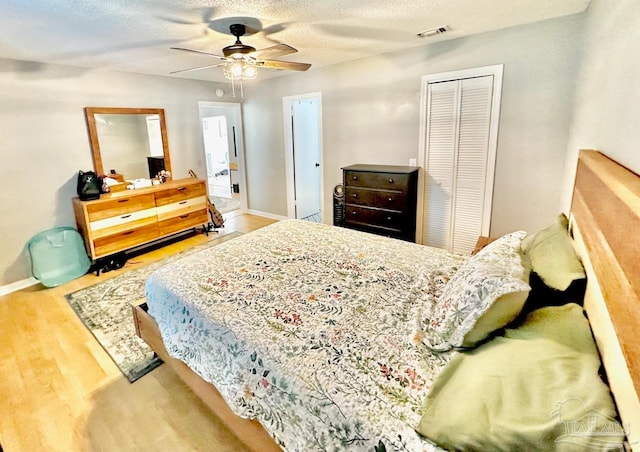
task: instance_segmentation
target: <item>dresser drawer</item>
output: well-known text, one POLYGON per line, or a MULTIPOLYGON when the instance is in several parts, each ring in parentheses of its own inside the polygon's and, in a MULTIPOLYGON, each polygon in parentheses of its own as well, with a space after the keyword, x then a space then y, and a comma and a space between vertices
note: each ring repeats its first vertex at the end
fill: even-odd
POLYGON ((194 183, 187 183, 176 186, 176 187, 164 190, 155 194, 155 203, 158 207, 178 202, 184 200, 197 197, 206 196, 206 188, 204 182, 198 181, 194 183))
POLYGON ((167 235, 184 230, 206 224, 209 222, 209 218, 207 208, 189 212, 163 220, 158 222, 159 231, 162 236, 167 235))
POLYGON ((380 190, 361 188, 347 187, 345 191, 345 203, 366 206, 402 211, 406 210, 407 206, 407 192, 391 190, 380 190))
POLYGON ((152 222, 156 221, 156 208, 154 207, 142 210, 119 214, 115 216, 94 221, 91 221, 89 225, 91 231, 95 234, 100 234, 104 230, 120 226, 124 226, 125 229, 129 228, 127 224, 138 222, 142 220, 150 220, 147 222, 152 222))
POLYGON ((365 226, 369 228, 383 229, 392 232, 401 232, 406 222, 406 214, 399 212, 391 211, 380 209, 357 206, 346 204, 345 221, 347 225, 365 226))
POLYGON ((163 221, 175 217, 191 213, 195 211, 202 210, 207 208, 206 201, 206 196, 200 196, 194 198, 186 199, 169 204, 163 205, 157 208, 158 221, 163 221))
POLYGON ((108 230, 111 234, 106 234, 99 237, 94 237, 95 256, 103 256, 117 252, 143 244, 152 240, 158 237, 158 226, 156 221, 150 224, 131 224, 129 229, 121 230, 115 228, 108 230))
POLYGON ((344 182, 346 187, 369 187, 381 189, 388 189, 406 191, 409 179, 409 175, 405 174, 378 172, 365 172, 349 170, 345 170, 344 175, 344 182))
POLYGON ((97 221, 109 218, 116 217, 143 210, 155 208, 155 198, 153 193, 140 195, 122 196, 112 199, 104 201, 88 203, 86 209, 89 221, 93 223, 97 221))

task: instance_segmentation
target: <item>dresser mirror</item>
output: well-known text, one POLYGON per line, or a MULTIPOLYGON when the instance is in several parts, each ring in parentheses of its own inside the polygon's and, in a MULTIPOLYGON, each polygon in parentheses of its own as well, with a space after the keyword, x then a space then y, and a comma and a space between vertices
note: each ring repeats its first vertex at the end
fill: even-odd
POLYGON ((95 172, 99 175, 109 175, 121 181, 155 177, 160 170, 171 171, 170 156, 169 152, 164 109, 140 108, 124 108, 86 107, 85 112, 89 133, 94 163, 95 172))

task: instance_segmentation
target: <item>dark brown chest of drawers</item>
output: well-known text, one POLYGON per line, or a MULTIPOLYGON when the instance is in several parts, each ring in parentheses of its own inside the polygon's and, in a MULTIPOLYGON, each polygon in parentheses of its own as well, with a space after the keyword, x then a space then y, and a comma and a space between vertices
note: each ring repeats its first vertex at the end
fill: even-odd
POLYGON ((358 164, 343 168, 343 182, 345 193, 345 215, 344 226, 350 228, 415 242, 418 168, 414 167, 358 164))

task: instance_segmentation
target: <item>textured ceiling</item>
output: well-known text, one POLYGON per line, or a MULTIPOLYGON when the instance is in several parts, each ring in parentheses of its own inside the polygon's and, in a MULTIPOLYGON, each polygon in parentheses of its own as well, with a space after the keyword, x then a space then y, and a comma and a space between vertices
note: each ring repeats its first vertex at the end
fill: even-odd
MULTIPOLYGON (((298 49, 298 53, 277 59, 310 63, 314 68, 435 42, 581 12, 588 6, 589 0, 407 0, 401 1, 357 0, 37 0, 0 0, 0 57, 33 61, 152 74, 167 75, 172 71, 217 63, 215 58, 171 50, 174 46, 220 54, 222 47, 233 43, 234 39, 228 32, 228 24, 240 21, 260 31, 242 38, 242 42, 259 49, 284 42, 298 49), (417 38, 416 33, 446 24, 451 29, 447 33, 430 38, 417 38)), ((220 67, 172 76, 214 81, 224 81, 220 67)), ((289 72, 272 70, 263 72, 259 77, 271 77, 289 72)))

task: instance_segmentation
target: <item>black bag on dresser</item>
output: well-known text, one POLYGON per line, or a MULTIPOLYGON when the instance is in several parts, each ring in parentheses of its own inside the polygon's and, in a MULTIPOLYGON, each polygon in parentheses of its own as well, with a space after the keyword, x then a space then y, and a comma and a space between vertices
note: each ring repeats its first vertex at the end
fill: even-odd
POLYGON ((93 171, 84 171, 80 170, 78 175, 77 188, 77 193, 80 199, 84 201, 89 200, 99 199, 101 191, 102 181, 93 171))

